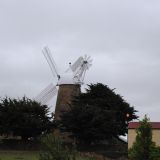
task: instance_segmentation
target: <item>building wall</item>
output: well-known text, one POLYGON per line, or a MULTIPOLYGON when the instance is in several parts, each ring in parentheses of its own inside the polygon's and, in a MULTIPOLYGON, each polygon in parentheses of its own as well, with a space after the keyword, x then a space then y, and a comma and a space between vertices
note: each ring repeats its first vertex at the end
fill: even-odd
POLYGON ((129 129, 128 132, 128 148, 131 148, 136 138, 136 130, 134 129, 129 129))
MULTIPOLYGON (((131 148, 136 138, 136 129, 129 129, 128 132, 128 148, 131 148)), ((152 141, 156 143, 157 146, 160 146, 160 129, 153 129, 152 132, 152 141)))
POLYGON ((155 142, 157 146, 160 146, 160 129, 156 129, 152 130, 152 138, 153 142, 155 142))

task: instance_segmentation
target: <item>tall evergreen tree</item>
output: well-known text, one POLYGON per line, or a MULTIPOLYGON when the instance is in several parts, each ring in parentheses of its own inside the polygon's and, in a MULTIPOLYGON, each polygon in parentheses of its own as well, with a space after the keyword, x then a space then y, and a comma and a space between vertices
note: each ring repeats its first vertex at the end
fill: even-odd
POLYGON ((86 89, 86 93, 81 93, 77 98, 76 96, 72 103, 69 111, 63 113, 59 122, 60 129, 67 132, 71 132, 73 137, 80 141, 91 143, 92 142, 100 142, 98 141, 109 139, 113 137, 117 137, 119 135, 125 135, 127 132, 128 121, 130 121, 137 118, 134 108, 129 105, 120 95, 115 93, 114 90, 103 84, 99 83, 98 84, 94 84, 88 85, 88 89, 86 89))

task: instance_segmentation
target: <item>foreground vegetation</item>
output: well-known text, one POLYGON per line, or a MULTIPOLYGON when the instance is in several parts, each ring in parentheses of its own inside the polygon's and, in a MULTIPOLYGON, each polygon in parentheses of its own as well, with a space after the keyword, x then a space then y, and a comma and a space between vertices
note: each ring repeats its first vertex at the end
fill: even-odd
POLYGON ((100 83, 88 85, 85 93, 80 93, 80 95, 74 98, 70 105, 70 109, 61 113, 60 120, 54 119, 54 115, 49 113, 49 109, 46 105, 42 105, 25 97, 21 99, 13 99, 6 97, 2 99, 0 97, 0 135, 2 139, 0 143, 0 150, 6 150, 6 152, 0 152, 0 160, 12 160, 16 159, 23 160, 68 160, 93 159, 92 155, 105 157, 116 158, 126 157, 127 153, 127 145, 121 142, 118 137, 120 135, 125 135, 127 132, 128 122, 137 119, 136 110, 119 95, 115 93, 114 89, 111 89, 107 86, 100 83), (62 134, 61 140, 58 140, 53 137, 53 132, 58 129, 62 134), (39 143, 39 136, 45 135, 52 132, 52 134, 42 138, 42 147, 39 143), (71 140, 68 145, 68 140, 62 142, 66 134, 65 132, 70 133, 68 138, 71 140), (73 141, 78 147, 72 146, 73 141), (39 152, 31 152, 33 151, 38 150, 43 149, 39 152), (9 150, 15 150, 15 152, 9 152, 9 150), (27 151, 29 152, 18 151, 23 150, 27 151), (84 154, 89 153, 89 156, 84 154))
MULTIPOLYGON (((90 159, 94 160, 93 156, 91 154, 89 155, 82 155, 77 151, 75 146, 71 144, 70 146, 66 144, 60 139, 56 137, 55 138, 53 134, 48 134, 40 138, 40 142, 39 147, 40 149, 36 151, 32 151, 31 148, 27 148, 29 149, 28 151, 20 150, 0 150, 0 160, 92 160, 90 159)), ((17 145, 19 145, 18 142, 17 145)), ((20 146, 22 145, 21 143, 20 146)), ((1 143, 3 143, 2 141, 1 143)))
POLYGON ((66 144, 63 140, 56 137, 52 134, 50 134, 43 136, 41 139, 41 150, 39 156, 39 160, 93 160, 96 159, 92 156, 88 155, 80 155, 80 154, 77 150, 75 144, 69 144, 71 145, 66 144))
MULTIPOLYGON (((25 151, 0 151, 0 160, 39 160, 40 156, 39 157, 39 152, 25 151)), ((86 157, 88 156, 84 157, 78 156, 77 155, 76 160, 94 160, 94 158, 86 157)))
POLYGON ((24 151, 0 151, 0 160, 38 160, 39 158, 39 154, 38 152, 24 151))

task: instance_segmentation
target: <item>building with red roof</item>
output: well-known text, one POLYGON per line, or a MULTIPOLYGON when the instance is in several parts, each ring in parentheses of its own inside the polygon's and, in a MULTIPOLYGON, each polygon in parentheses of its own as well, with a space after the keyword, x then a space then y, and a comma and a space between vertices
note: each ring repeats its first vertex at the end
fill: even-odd
MULTIPOLYGON (((130 122, 128 125, 128 148, 131 148, 134 142, 135 142, 136 136, 136 130, 140 125, 140 123, 138 122, 130 122)), ((152 141, 155 142, 156 145, 159 146, 160 146, 160 122, 150 122, 152 129, 152 141)))

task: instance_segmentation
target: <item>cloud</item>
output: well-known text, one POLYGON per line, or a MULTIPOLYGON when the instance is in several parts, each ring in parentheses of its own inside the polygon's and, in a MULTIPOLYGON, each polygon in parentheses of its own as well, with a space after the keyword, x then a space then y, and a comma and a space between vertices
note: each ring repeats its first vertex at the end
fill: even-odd
POLYGON ((29 0, 25 1, 15 0, 0 0, 0 52, 0 76, 0 96, 8 95, 14 97, 26 95, 32 98, 51 82, 56 83, 41 52, 43 46, 47 45, 52 49, 54 58, 60 71, 63 72, 68 66, 68 62, 73 62, 81 55, 87 54, 93 56, 93 65, 86 75, 85 82, 90 83, 100 82, 108 85, 112 88, 116 88, 116 91, 122 95, 130 104, 135 106, 141 116, 148 112, 152 120, 160 120, 159 115, 160 111, 159 107, 160 103, 158 94, 160 87, 159 83, 160 79, 159 73, 160 63, 160 47, 159 43, 160 39, 160 19, 159 21, 160 12, 159 8, 160 2, 156 0, 151 1, 141 0, 127 1, 129 0, 80 0, 76 1, 72 0, 49 0, 33 1, 29 0))

